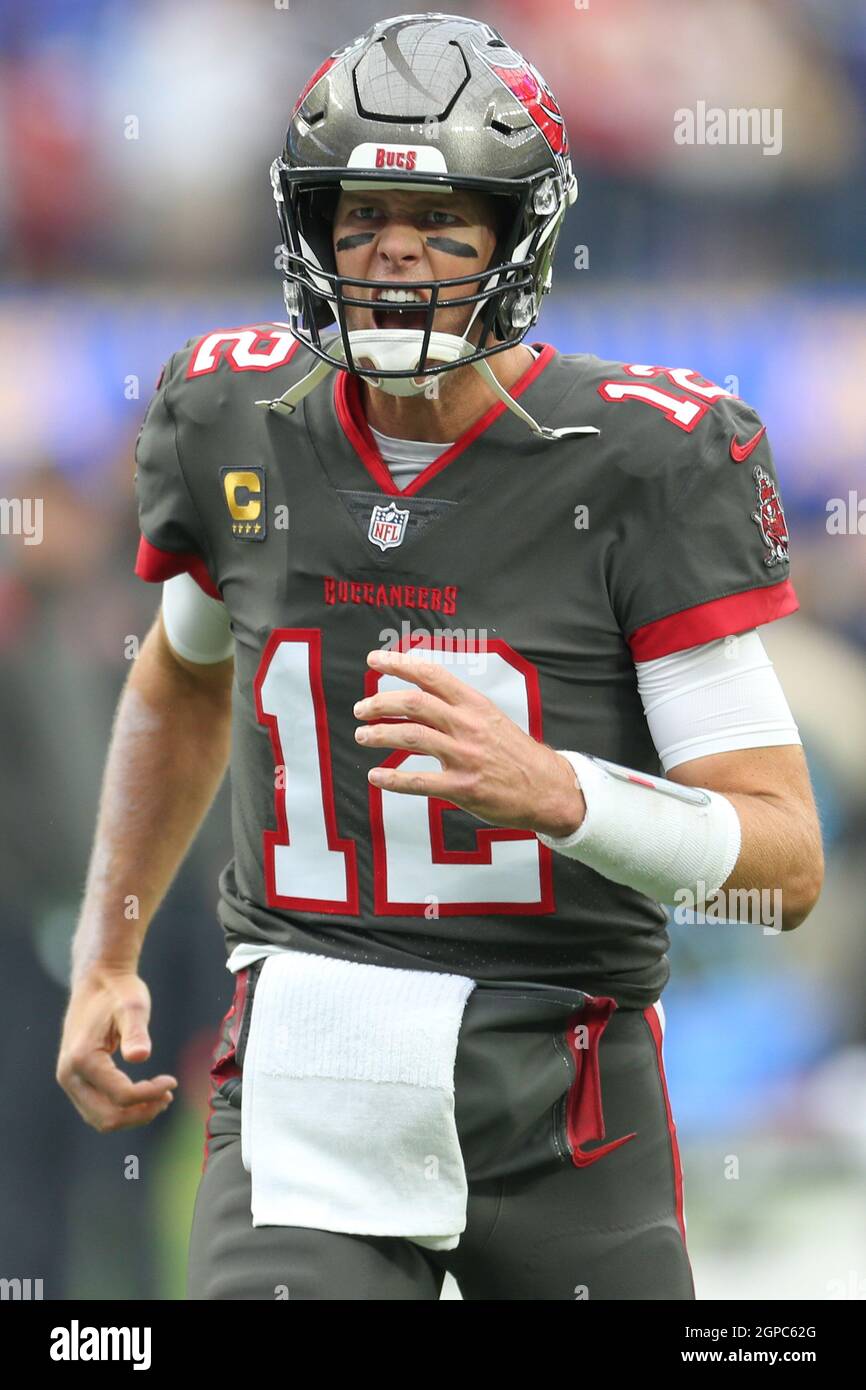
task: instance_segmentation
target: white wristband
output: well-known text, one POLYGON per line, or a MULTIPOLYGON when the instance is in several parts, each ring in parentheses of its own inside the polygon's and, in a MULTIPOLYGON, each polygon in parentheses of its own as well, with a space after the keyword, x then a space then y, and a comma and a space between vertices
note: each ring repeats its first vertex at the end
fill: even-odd
POLYGON ((574 833, 558 839, 539 833, 538 840, 555 851, 576 859, 611 880, 632 888, 661 903, 671 903, 679 891, 714 893, 728 878, 738 859, 741 843, 741 826, 735 807, 725 796, 707 789, 688 787, 623 767, 592 756, 557 749, 571 764, 586 803, 586 818, 574 833))

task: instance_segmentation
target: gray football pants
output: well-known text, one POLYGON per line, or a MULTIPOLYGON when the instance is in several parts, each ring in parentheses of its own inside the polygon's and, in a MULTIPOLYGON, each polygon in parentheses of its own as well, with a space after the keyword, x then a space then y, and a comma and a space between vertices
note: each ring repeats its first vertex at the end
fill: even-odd
POLYGON ((455 1120, 468 1180, 467 1225, 455 1250, 432 1253, 402 1238, 357 1236, 295 1227, 252 1227, 250 1174, 242 1167, 239 1107, 243 1054, 259 964, 239 973, 233 1005, 224 1019, 214 1055, 203 1168, 191 1233, 188 1281, 189 1299, 436 1300, 447 1270, 454 1275, 464 1300, 695 1299, 685 1239, 680 1161, 663 1071, 661 1009, 616 1009, 613 1001, 572 990, 514 983, 493 986, 480 982, 469 998, 461 1025, 455 1064, 455 1120))

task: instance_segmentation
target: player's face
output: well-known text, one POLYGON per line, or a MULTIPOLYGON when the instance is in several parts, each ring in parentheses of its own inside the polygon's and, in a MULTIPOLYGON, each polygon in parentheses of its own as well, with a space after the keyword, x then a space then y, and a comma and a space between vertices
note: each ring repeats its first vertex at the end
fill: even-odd
MULTIPOLYGON (((333 235, 337 273, 365 279, 393 282, 398 287, 409 288, 413 282, 462 276, 487 268, 497 240, 493 200, 472 192, 432 193, 406 190, 376 190, 373 186, 361 192, 341 193, 334 216, 333 235)), ((371 308, 346 307, 349 330, 380 328, 424 328, 425 311, 393 312, 375 302, 381 291, 348 286, 347 295, 371 300, 371 308)), ((476 305, 468 304, 436 310, 433 329, 462 336, 476 305)), ((440 291, 440 303, 478 291, 478 281, 440 291)), ((432 296, 429 286, 419 292, 428 303, 432 296)), ((478 317, 469 336, 477 342, 478 317)))

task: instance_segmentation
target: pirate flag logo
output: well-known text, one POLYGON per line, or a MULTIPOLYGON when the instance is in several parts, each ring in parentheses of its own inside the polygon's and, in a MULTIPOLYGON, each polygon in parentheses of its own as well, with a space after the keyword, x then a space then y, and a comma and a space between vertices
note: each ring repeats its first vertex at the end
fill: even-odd
POLYGON ((759 527, 763 541, 770 553, 764 560, 764 564, 771 567, 788 559, 788 531, 781 503, 775 483, 768 473, 760 465, 756 465, 753 470, 758 509, 752 513, 752 519, 759 527))

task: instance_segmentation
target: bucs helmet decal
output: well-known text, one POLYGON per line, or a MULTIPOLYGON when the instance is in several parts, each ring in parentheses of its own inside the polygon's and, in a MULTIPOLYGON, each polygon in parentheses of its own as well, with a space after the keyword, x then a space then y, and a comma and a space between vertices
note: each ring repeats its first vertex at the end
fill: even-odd
POLYGON ((557 154, 565 157, 569 152, 568 138, 561 110, 550 88, 541 74, 533 64, 512 50, 506 50, 510 62, 506 62, 503 55, 498 54, 495 63, 483 50, 475 49, 479 57, 519 100, 557 154))

